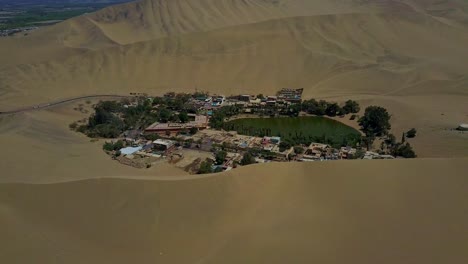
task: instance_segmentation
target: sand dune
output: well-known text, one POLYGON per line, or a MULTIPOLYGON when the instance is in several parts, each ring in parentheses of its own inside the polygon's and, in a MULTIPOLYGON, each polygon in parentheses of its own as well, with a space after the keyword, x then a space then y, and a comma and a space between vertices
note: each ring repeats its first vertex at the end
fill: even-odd
POLYGON ((464 263, 468 261, 466 232, 468 217, 468 181, 462 171, 468 169, 466 159, 456 160, 365 161, 311 164, 275 164, 243 168, 224 175, 200 179, 177 181, 149 181, 106 179, 43 185, 19 184, 0 184, 0 226, 2 230, 0 241, 0 255, 4 261, 12 263, 155 263, 312 263, 464 263))
MULTIPOLYGON (((209 8, 204 8, 210 1, 179 0, 175 1, 143 1, 112 7, 93 14, 79 17, 37 32, 30 37, 0 40, 0 51, 6 60, 0 61, 0 111, 76 96, 95 94, 127 94, 131 92, 147 92, 151 94, 161 94, 168 91, 192 92, 196 89, 225 94, 251 93, 273 93, 282 87, 305 87, 305 96, 341 101, 351 98, 360 100, 363 105, 377 104, 386 106, 393 115, 394 134, 399 134, 415 126, 421 133, 413 142, 420 157, 464 157, 468 155, 467 136, 449 130, 467 121, 468 73, 468 30, 463 25, 463 16, 467 5, 457 1, 251 1, 221 1, 209 8), (141 42, 124 45, 117 32, 141 42), (220 20, 209 23, 200 18, 206 15, 220 20), (148 36, 150 40, 142 41, 132 33, 148 36), (193 28, 181 26, 194 23, 205 23, 193 28), (226 19, 225 24, 220 21, 232 15, 243 19, 226 19), (167 32, 156 28, 165 23, 167 32), (130 29, 126 32, 125 28, 139 27, 142 32, 130 29), (134 19, 143 13, 143 21, 134 19)), ((68 119, 61 124, 65 127, 74 120, 68 119)))
POLYGON ((331 96, 347 94, 427 94, 427 85, 438 81, 434 92, 465 94, 467 65, 468 28, 463 23, 468 4, 458 1, 394 1, 256 0, 241 1, 221 0, 144 0, 110 7, 97 12, 71 19, 57 25, 37 31, 28 37, 0 40, 0 107, 46 101, 50 95, 56 98, 98 93, 126 93, 133 91, 160 93, 170 90, 191 91, 196 87, 215 92, 232 93, 236 91, 248 92, 252 88, 262 92, 271 92, 283 86, 305 86, 307 96, 331 96))
POLYGON ((190 175, 168 164, 161 164, 148 170, 133 169, 111 160, 102 150, 102 141, 96 142, 69 130, 68 125, 89 115, 72 110, 77 103, 58 106, 47 110, 0 117, 0 259, 8 263, 357 263, 467 263, 468 179, 464 173, 468 168, 468 134, 450 130, 460 123, 468 121, 468 2, 461 0, 144 0, 111 7, 36 31, 25 37, 0 39, 0 111, 75 96, 94 94, 127 94, 131 92, 163 93, 167 91, 193 92, 195 88, 224 94, 253 93, 273 93, 280 87, 305 87, 305 96, 341 101, 353 98, 363 105, 384 105, 392 114, 392 132, 398 135, 415 126, 419 135, 410 141, 420 157, 445 157, 440 159, 295 163, 277 163, 244 167, 220 175, 204 177, 190 175))
POLYGON ((72 131, 68 128, 68 124, 89 116, 72 109, 82 104, 85 109, 91 110, 91 105, 86 104, 84 100, 74 104, 55 107, 50 110, 0 117, 0 144, 4 146, 6 151, 0 153, 0 165, 1 171, 0 182, 32 182, 39 183, 58 182, 82 179, 112 177, 123 177, 132 175, 136 178, 164 178, 174 176, 185 176, 186 172, 163 162, 148 170, 142 170, 123 165, 113 160, 102 151, 103 140, 92 142, 86 136, 72 131))
POLYGON ((45 95, 58 97, 100 93, 117 93, 126 94, 132 91, 159 93, 170 91, 191 91, 197 88, 209 91, 230 94, 254 90, 270 94, 283 86, 304 86, 306 96, 326 96, 350 94, 380 95, 389 93, 404 94, 428 94, 424 88, 418 90, 414 87, 423 82, 439 81, 438 88, 429 93, 454 93, 466 95, 467 90, 460 88, 466 86, 467 57, 468 33, 448 26, 429 17, 413 13, 411 17, 398 14, 368 14, 332 15, 281 19, 206 32, 160 39, 126 46, 93 51, 60 60, 11 67, 0 72, 0 82, 3 92, 2 103, 19 103, 18 97, 26 104, 23 96, 28 96, 27 100, 46 101, 45 95), (367 84, 375 80, 375 85, 367 84))
POLYGON ((162 0, 144 0, 110 7, 84 17, 90 21, 109 38, 120 44, 127 44, 164 37, 194 32, 201 32, 236 25, 253 23, 271 19, 303 15, 314 15, 344 13, 356 12, 368 9, 347 1, 333 1, 317 0, 313 1, 295 0, 249 0, 243 1, 221 0, 176 0, 172 1, 162 0))

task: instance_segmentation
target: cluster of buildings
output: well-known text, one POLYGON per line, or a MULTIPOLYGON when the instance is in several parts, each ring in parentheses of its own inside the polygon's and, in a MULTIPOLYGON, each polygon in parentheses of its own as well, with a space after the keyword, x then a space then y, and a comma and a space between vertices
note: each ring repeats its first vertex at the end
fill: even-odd
POLYGON ((208 124, 209 120, 207 116, 204 115, 188 114, 189 118, 189 121, 185 123, 163 123, 157 122, 151 125, 145 129, 146 134, 147 133, 157 134, 161 136, 175 136, 182 132, 187 132, 194 128, 198 130, 203 130, 208 128, 208 124))
MULTIPOLYGON (((221 95, 201 95, 190 100, 189 104, 195 107, 199 114, 188 114, 189 121, 184 123, 154 123, 142 131, 138 130, 124 132, 124 136, 127 147, 119 149, 123 158, 132 160, 136 156, 141 157, 158 158, 171 157, 176 154, 183 158, 184 150, 201 151, 210 154, 214 157, 216 152, 221 149, 225 150, 227 154, 225 162, 219 166, 224 170, 229 170, 237 166, 245 153, 252 152, 257 163, 262 163, 274 161, 297 161, 301 162, 348 159, 357 158, 357 149, 350 147, 344 147, 337 149, 327 144, 313 143, 306 147, 302 146, 290 146, 281 142, 281 137, 260 137, 241 135, 234 131, 228 132, 208 129, 210 116, 218 107, 233 105, 242 105, 245 111, 259 109, 263 106, 276 105, 275 111, 281 110, 281 106, 301 102, 303 89, 294 89, 284 88, 273 96, 265 96, 241 95, 227 98, 221 95), (154 134, 166 139, 148 140, 144 139, 143 134, 154 134)), ((394 157, 367 151, 364 155, 364 159, 389 159, 394 157)))
POLYGON ((128 146, 123 148, 119 150, 122 155, 126 156, 135 154, 147 156, 150 154, 152 154, 148 156, 156 157, 160 157, 164 155, 170 154, 176 147, 176 142, 171 140, 165 139, 158 139, 153 141, 147 140, 128 141, 128 139, 126 139, 128 146))
POLYGON ((327 144, 315 143, 311 143, 309 147, 305 151, 302 155, 300 153, 297 158, 298 161, 320 161, 329 160, 352 159, 360 158, 365 159, 396 159, 392 155, 381 154, 374 152, 370 151, 366 151, 362 157, 362 153, 358 158, 357 148, 347 147, 341 147, 340 149, 336 149, 327 144))
POLYGON ((343 147, 339 149, 336 149, 331 146, 327 144, 317 143, 311 143, 304 153, 298 156, 298 161, 316 161, 331 160, 348 159, 353 158, 357 151, 355 148, 349 147, 343 147))
POLYGON ((222 147, 227 153, 226 161, 221 166, 225 170, 230 170, 240 163, 244 153, 250 151, 257 154, 254 155, 257 163, 264 163, 274 161, 288 161, 294 153, 294 148, 291 147, 284 150, 280 150, 281 137, 256 137, 241 135, 236 132, 215 131, 211 130, 206 130, 198 133, 192 137, 195 142, 199 142, 195 145, 199 150, 213 152, 213 154, 222 147))
POLYGON ((234 105, 243 106, 243 113, 256 113, 263 106, 277 106, 279 112, 280 114, 282 109, 286 110, 289 105, 293 103, 301 102, 302 98, 303 88, 298 89, 284 88, 273 96, 260 97, 253 95, 244 95, 232 96, 228 98, 222 95, 199 95, 188 103, 195 108, 199 112, 204 114, 189 114, 189 122, 185 123, 164 123, 156 122, 145 129, 145 133, 152 133, 167 137, 175 136, 180 133, 195 128, 198 130, 203 130, 208 128, 209 118, 213 113, 217 109, 223 106, 230 106, 234 105))
POLYGON ((235 103, 238 102, 244 102, 239 104, 245 104, 247 103, 253 105, 270 105, 270 106, 274 105, 283 104, 300 103, 302 100, 302 95, 304 90, 303 88, 297 89, 288 88, 284 88, 278 91, 276 95, 271 95, 263 96, 259 97, 254 95, 241 95, 229 98, 235 103))
POLYGON ((11 36, 18 33, 30 31, 38 29, 38 27, 34 26, 30 26, 32 27, 26 27, 16 28, 10 29, 0 30, 0 37, 4 37, 11 36))
POLYGON ((370 151, 366 151, 363 157, 363 159, 371 160, 374 159, 395 159, 395 157, 391 155, 384 154, 380 154, 375 152, 370 151))

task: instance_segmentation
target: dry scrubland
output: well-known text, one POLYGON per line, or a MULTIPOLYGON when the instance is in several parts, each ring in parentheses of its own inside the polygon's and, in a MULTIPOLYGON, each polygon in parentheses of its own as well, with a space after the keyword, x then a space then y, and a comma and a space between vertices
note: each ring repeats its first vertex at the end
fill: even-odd
POLYGON ((468 179, 464 173, 468 168, 468 134, 449 130, 464 122, 468 124, 468 2, 459 0, 434 1, 418 0, 385 1, 303 0, 145 0, 113 7, 39 30, 26 37, 0 39, 0 111, 79 95, 139 92, 159 94, 169 91, 192 92, 195 87, 228 95, 244 92, 271 93, 284 86, 305 87, 305 96, 337 100, 358 99, 363 106, 374 104, 385 106, 393 115, 393 131, 397 136, 415 126, 419 135, 410 141, 420 157, 442 157, 438 159, 278 164, 250 166, 217 176, 193 177, 168 164, 145 170, 132 169, 112 161, 102 152, 101 144, 69 130, 68 124, 86 116, 73 110, 73 104, 47 110, 0 117, 0 144, 3 148, 0 158, 0 259, 13 263, 148 263, 158 261, 166 263, 467 263, 468 179))

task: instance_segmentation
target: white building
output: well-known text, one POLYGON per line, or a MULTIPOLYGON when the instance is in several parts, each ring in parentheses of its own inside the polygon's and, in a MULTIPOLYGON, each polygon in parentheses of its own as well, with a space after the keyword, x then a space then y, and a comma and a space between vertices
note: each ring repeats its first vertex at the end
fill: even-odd
POLYGON ((167 151, 173 149, 175 145, 175 142, 170 140, 162 139, 158 139, 153 142, 155 148, 161 151, 167 151))
POLYGON ((468 124, 460 124, 457 129, 457 130, 464 131, 468 131, 468 124))

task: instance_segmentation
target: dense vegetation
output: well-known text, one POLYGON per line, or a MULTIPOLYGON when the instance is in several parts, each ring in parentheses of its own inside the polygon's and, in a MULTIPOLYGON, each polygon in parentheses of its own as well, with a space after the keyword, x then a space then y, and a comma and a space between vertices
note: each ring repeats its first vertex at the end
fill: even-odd
POLYGON ((242 108, 239 106, 232 105, 234 106, 224 106, 219 109, 213 113, 213 115, 210 120, 210 127, 214 128, 215 129, 220 129, 224 127, 225 123, 225 119, 239 114, 242 108))
POLYGON ((59 21, 64 20, 84 14, 96 11, 108 5, 126 1, 116 0, 100 1, 100 3, 96 3, 96 1, 86 0, 63 1, 59 3, 55 0, 4 0, 0 2, 0 10, 12 13, 12 15, 6 18, 4 21, 0 22, 0 30, 11 29, 39 25, 43 22, 52 21, 59 21))
POLYGON ((340 116, 347 114, 353 113, 357 113, 360 111, 360 107, 357 102, 352 100, 348 100, 343 107, 340 106, 336 103, 332 102, 328 102, 324 100, 317 101, 314 99, 309 99, 311 100, 306 100, 302 102, 301 107, 302 111, 306 112, 313 115, 322 116, 326 115, 332 117, 339 115, 340 116))
POLYGON ((256 163, 254 156, 249 152, 246 152, 243 156, 243 157, 240 163, 244 166, 256 163))
POLYGON ((391 127, 390 122, 390 116, 386 109, 382 107, 376 106, 370 106, 365 109, 364 116, 359 119, 359 123, 362 128, 363 132, 368 136, 382 136, 387 134, 391 127))
POLYGON ((214 172, 213 169, 213 162, 209 159, 208 159, 204 161, 200 164, 200 167, 198 171, 198 174, 209 174, 214 172))
MULTIPOLYGON (((365 136, 361 136, 358 131, 342 123, 320 116, 325 115, 332 116, 350 114, 360 112, 360 106, 356 101, 348 100, 342 107, 336 103, 331 103, 312 99, 299 103, 283 106, 269 106, 261 109, 291 116, 290 118, 249 118, 227 121, 228 118, 238 115, 243 112, 244 107, 239 105, 232 105, 220 107, 214 111, 210 122, 211 128, 235 131, 241 134, 253 136, 280 136, 282 141, 279 146, 281 152, 294 147, 294 153, 300 153, 304 151, 300 146, 315 142, 328 144, 335 148, 344 146, 365 147, 370 151, 376 138, 382 139, 380 153, 409 158, 417 157, 410 144, 405 139, 415 137, 417 131, 413 128, 402 135, 401 142, 397 143, 395 136, 389 134, 391 117, 386 109, 378 106, 370 106, 365 109, 365 113, 358 121, 365 136), (296 117, 301 110, 318 116, 296 117)), ((113 101, 101 101, 94 106, 94 112, 85 124, 72 123, 69 128, 76 130, 94 138, 116 138, 123 135, 124 130, 141 130, 155 122, 175 122, 184 123, 189 121, 189 113, 196 113, 200 111, 193 99, 207 97, 207 93, 183 94, 168 93, 164 96, 152 98, 140 97, 130 100, 126 99, 119 102, 113 101)), ((212 165, 222 165, 226 159, 228 149, 233 149, 224 145, 219 149, 214 149, 215 161, 203 161, 201 172, 217 167, 212 165)), ((261 153, 263 150, 251 150, 243 159, 243 163, 255 162, 251 158, 259 155, 268 158, 268 153, 261 153)), ((104 150, 111 152, 122 147, 121 143, 105 143, 104 150)), ((146 135, 148 140, 157 139, 157 135, 146 135)), ((196 134, 198 129, 192 128, 187 134, 196 134)))
MULTIPOLYGON (((170 95, 166 97, 159 97, 152 99, 141 97, 133 101, 127 100, 123 100, 119 102, 113 101, 102 101, 94 106, 94 113, 91 115, 86 124, 79 126, 75 123, 70 125, 70 128, 86 134, 90 137, 113 138, 117 137, 127 130, 136 130, 145 128, 155 122, 167 123, 168 122, 188 122, 188 113, 195 111, 188 103, 191 95, 181 94, 179 95, 170 95)), ((197 132, 193 130, 188 132, 193 133, 197 132)))
POLYGON ((415 128, 410 129, 407 133, 406 131, 406 137, 411 138, 412 138, 416 137, 417 131, 415 128))
POLYGON ((283 142, 293 146, 301 144, 307 145, 314 142, 326 143, 336 147, 345 146, 355 146, 360 142, 361 138, 360 133, 354 129, 337 121, 322 117, 296 117, 292 118, 257 118, 239 119, 228 122, 224 124, 223 129, 230 131, 236 131, 241 134, 252 136, 280 136, 283 142))

